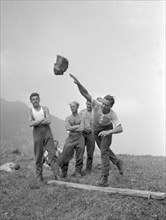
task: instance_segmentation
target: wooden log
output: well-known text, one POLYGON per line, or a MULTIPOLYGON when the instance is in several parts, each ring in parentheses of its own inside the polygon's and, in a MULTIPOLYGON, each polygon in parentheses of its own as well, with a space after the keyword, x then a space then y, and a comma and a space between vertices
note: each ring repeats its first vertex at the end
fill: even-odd
POLYGON ((49 183, 47 184, 54 184, 52 183, 59 185, 64 185, 68 187, 79 188, 79 189, 90 190, 99 191, 114 194, 118 194, 130 196, 143 197, 150 199, 151 198, 155 199, 159 199, 160 200, 165 198, 166 197, 166 193, 160 192, 144 191, 140 190, 128 189, 117 188, 107 187, 103 187, 88 185, 76 183, 70 182, 66 182, 60 181, 52 180, 47 182, 49 183))

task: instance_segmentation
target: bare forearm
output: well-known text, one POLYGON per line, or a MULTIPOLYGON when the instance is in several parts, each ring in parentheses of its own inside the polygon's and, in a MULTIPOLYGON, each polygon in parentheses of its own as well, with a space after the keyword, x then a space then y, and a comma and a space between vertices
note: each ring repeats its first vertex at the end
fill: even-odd
POLYGON ((74 75, 70 74, 71 78, 75 79, 74 80, 74 83, 77 85, 80 92, 90 103, 91 101, 91 97, 87 90, 85 88, 78 80, 74 75))
POLYGON ((69 131, 74 131, 81 125, 68 125, 67 127, 66 125, 66 130, 69 131))
POLYGON ((85 88, 86 87, 82 87, 84 86, 79 82, 77 85, 80 92, 82 96, 84 96, 90 103, 91 101, 91 97, 88 92, 85 88))
POLYGON ((43 125, 51 124, 51 120, 49 119, 45 119, 40 123, 43 125))
POLYGON ((120 126, 115 127, 114 129, 110 130, 112 134, 117 134, 123 132, 123 128, 120 126))
POLYGON ((82 132, 83 131, 83 127, 81 125, 76 129, 75 130, 75 131, 82 132))
POLYGON ((29 126, 31 127, 40 125, 44 120, 45 119, 42 119, 38 120, 33 120, 29 122, 29 126))
POLYGON ((82 87, 84 86, 79 82, 78 81, 77 85, 80 92, 84 97, 88 95, 89 94, 88 91, 84 88, 86 87, 82 87))
POLYGON ((101 131, 98 135, 102 137, 112 134, 117 134, 123 132, 123 129, 121 125, 118 126, 113 129, 109 130, 101 131))

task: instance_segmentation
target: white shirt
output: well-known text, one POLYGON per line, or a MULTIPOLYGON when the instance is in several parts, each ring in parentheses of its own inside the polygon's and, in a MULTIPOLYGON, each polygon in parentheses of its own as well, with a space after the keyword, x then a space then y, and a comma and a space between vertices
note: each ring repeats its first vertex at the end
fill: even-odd
POLYGON ((114 127, 117 127, 120 123, 116 114, 111 108, 110 111, 108 114, 103 114, 102 111, 102 104, 96 100, 94 99, 92 99, 92 117, 93 123, 97 126, 106 126, 112 123, 114 127))
POLYGON ((44 118, 44 111, 42 105, 41 108, 39 111, 35 110, 32 106, 32 113, 35 120, 39 120, 44 118))

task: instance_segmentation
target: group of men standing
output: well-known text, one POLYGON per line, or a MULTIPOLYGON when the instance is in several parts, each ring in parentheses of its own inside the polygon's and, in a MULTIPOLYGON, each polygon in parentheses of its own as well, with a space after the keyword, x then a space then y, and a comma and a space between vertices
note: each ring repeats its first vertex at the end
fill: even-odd
POLYGON ((41 182, 43 181, 42 168, 42 159, 44 150, 48 151, 48 163, 53 171, 54 177, 57 181, 59 175, 63 178, 67 178, 69 163, 75 153, 75 170, 72 176, 80 177, 91 173, 93 164, 93 156, 95 148, 95 141, 101 152, 101 160, 102 164, 100 181, 98 183, 99 186, 108 186, 108 179, 110 167, 110 160, 116 165, 121 175, 123 174, 122 164, 123 165, 122 160, 118 159, 115 154, 111 151, 110 147, 112 140, 112 134, 121 133, 123 130, 115 112, 111 109, 114 104, 114 97, 110 95, 105 96, 102 100, 93 99, 88 92, 78 80, 78 79, 70 73, 70 77, 74 79, 74 83, 77 85, 80 92, 86 99, 86 108, 78 113, 79 103, 75 101, 70 103, 71 115, 65 119, 65 126, 69 136, 66 139, 61 156, 57 158, 55 151, 53 136, 49 125, 51 122, 50 116, 48 108, 40 105, 40 98, 38 93, 31 93, 30 100, 33 106, 29 111, 29 125, 34 128, 33 130, 34 150, 36 161, 36 179, 41 182), (85 170, 83 170, 83 158, 85 147, 86 146, 87 155, 86 166, 85 170), (61 173, 59 173, 59 166, 61 169, 61 173))

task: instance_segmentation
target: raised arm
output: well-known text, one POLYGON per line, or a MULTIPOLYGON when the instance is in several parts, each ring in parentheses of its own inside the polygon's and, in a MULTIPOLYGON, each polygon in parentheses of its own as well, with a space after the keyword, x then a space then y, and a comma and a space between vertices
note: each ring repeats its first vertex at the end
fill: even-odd
POLYGON ((90 103, 91 101, 91 96, 88 92, 78 80, 74 75, 70 74, 69 74, 71 78, 75 79, 74 80, 74 83, 77 85, 80 92, 90 103))

